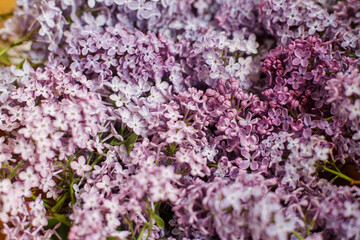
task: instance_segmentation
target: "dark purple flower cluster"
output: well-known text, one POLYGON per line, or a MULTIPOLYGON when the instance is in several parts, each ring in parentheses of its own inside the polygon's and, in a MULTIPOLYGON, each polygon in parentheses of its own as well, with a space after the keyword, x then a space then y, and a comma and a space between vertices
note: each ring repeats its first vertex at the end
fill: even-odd
POLYGON ((0 85, 0 230, 6 239, 144 239, 280 239, 360 239, 360 14, 360 3, 355 0, 336 1, 234 0, 51 0, 22 0, 0 31, 4 40, 19 39, 0 51, 1 64, 0 85), (11 53, 19 60, 11 60, 11 53))

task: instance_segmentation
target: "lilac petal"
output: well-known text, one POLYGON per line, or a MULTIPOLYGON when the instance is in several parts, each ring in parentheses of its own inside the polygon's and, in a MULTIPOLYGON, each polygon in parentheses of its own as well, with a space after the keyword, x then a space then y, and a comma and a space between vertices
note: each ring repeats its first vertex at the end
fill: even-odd
POLYGON ((292 64, 295 65, 299 65, 301 63, 301 59, 297 58, 295 58, 294 60, 293 58, 292 64))

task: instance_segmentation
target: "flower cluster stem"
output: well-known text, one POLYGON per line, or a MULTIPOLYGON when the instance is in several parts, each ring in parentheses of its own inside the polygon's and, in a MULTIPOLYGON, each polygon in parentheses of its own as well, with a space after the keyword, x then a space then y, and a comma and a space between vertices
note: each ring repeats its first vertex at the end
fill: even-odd
POLYGON ((34 34, 38 32, 39 28, 36 28, 36 29, 30 32, 16 41, 15 41, 5 48, 0 51, 0 57, 7 53, 7 51, 8 51, 15 46, 20 45, 25 42, 31 39, 31 38, 34 34))
POLYGON ((300 233, 296 232, 298 231, 293 230, 292 232, 295 236, 301 240, 304 240, 304 237, 301 236, 300 233))
POLYGON ((324 166, 323 165, 323 169, 328 172, 335 174, 336 176, 341 178, 350 182, 351 185, 358 185, 360 184, 360 180, 356 180, 350 177, 349 177, 342 173, 338 171, 333 170, 324 166))
POLYGON ((69 193, 68 192, 62 196, 59 200, 54 207, 51 208, 51 211, 55 213, 56 211, 57 213, 57 211, 65 201, 68 197, 69 193))

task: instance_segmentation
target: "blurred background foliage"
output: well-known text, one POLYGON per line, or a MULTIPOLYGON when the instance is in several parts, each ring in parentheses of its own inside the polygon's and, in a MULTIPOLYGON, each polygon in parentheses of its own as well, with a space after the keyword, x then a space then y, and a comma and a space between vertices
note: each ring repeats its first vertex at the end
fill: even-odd
MULTIPOLYGON (((0 28, 3 27, 4 21, 8 18, 6 17, 10 17, 13 10, 16 5, 16 0, 0 0, 0 28)), ((5 239, 4 235, 0 232, 0 240, 4 240, 5 239)), ((1 37, 0 39, 0 46, 1 44, 1 37)), ((0 226, 1 226, 1 222, 0 221, 0 226)), ((0 228, 1 230, 1 227, 0 228)))
MULTIPOLYGON (((14 8, 16 5, 16 0, 0 0, 0 15, 5 15, 12 12, 14 8)), ((0 19, 0 27, 4 26, 3 25, 4 20, 2 16, 0 19)))

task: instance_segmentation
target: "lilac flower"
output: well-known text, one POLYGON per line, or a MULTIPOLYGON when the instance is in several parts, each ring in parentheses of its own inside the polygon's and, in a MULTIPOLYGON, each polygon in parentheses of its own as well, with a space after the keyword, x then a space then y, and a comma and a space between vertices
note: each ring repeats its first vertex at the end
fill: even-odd
POLYGON ((238 71, 236 71, 235 76, 240 78, 243 82, 245 80, 246 76, 250 73, 252 69, 251 65, 252 63, 252 58, 250 57, 245 58, 247 59, 241 58, 238 59, 239 67, 238 71))
POLYGON ((307 25, 308 28, 309 26, 309 34, 312 35, 316 32, 320 32, 324 31, 324 27, 321 21, 316 20, 312 22, 308 22, 307 25))
POLYGON ((308 66, 308 59, 310 58, 311 54, 311 53, 307 51, 303 51, 300 49, 298 49, 294 51, 294 53, 296 58, 293 59, 292 62, 294 65, 300 65, 305 68, 308 66))
POLYGON ((271 236, 275 236, 279 239, 287 239, 287 234, 293 230, 295 226, 295 224, 293 220, 289 220, 287 221, 283 215, 279 212, 275 214, 275 220, 274 218, 275 223, 271 225, 266 229, 267 233, 271 236), (278 230, 277 231, 273 231, 274 228, 278 230))
POLYGON ((295 90, 297 90, 301 84, 305 83, 305 79, 300 77, 299 76, 299 75, 295 73, 297 72, 293 72, 292 74, 292 78, 289 78, 287 81, 287 83, 292 84, 292 88, 295 90))
POLYGON ((249 38, 246 42, 246 52, 249 54, 257 54, 258 50, 256 49, 260 46, 259 45, 256 41, 255 42, 256 38, 255 34, 251 34, 249 38))
POLYGON ((132 128, 134 132, 138 135, 142 135, 145 134, 146 130, 145 129, 146 125, 139 114, 135 114, 127 121, 127 125, 131 128, 132 128))
POLYGON ((88 4, 90 8, 96 7, 95 6, 96 0, 88 0, 88 4))
POLYGON ((132 1, 127 4, 127 7, 132 10, 137 10, 137 17, 140 19, 149 19, 154 8, 154 3, 150 2, 146 2, 145 0, 135 0, 137 1, 132 1))
POLYGON ((320 92, 314 92, 311 94, 311 98, 316 101, 315 106, 315 107, 320 109, 323 106, 324 100, 326 96, 326 92, 323 88, 320 92))
POLYGON ((285 10, 284 15, 287 19, 287 22, 289 26, 295 25, 302 20, 301 14, 300 13, 297 8, 293 7, 290 11, 286 11, 285 10))
POLYGON ((350 96, 354 94, 359 95, 360 95, 360 92, 359 83, 355 81, 353 81, 349 82, 349 83, 345 85, 345 95, 349 97, 350 96))
POLYGON ((113 185, 109 176, 108 175, 104 175, 102 178, 102 181, 97 183, 96 186, 97 187, 100 189, 102 189, 107 193, 109 193, 111 190, 112 185, 113 185))
POLYGON ((31 166, 30 166, 24 171, 23 171, 19 174, 19 178, 24 181, 24 183, 26 186, 35 187, 39 185, 39 177, 34 171, 33 167, 31 166))
MULTIPOLYGON (((11 71, 13 74, 21 79, 20 81, 27 81, 29 78, 30 72, 35 70, 32 68, 27 60, 25 60, 25 62, 23 64, 23 68, 21 69, 15 69, 13 65, 11 68, 11 71)), ((10 79, 10 76, 9 77, 10 79)))
POLYGON ((324 21, 323 19, 322 23, 324 27, 328 27, 330 25, 335 28, 336 27, 338 26, 338 23, 337 23, 335 14, 330 14, 330 16, 328 12, 325 12, 324 15, 324 21))
POLYGON ((87 55, 87 59, 86 59, 87 61, 85 65, 85 68, 90 69, 96 69, 101 66, 100 65, 97 60, 101 59, 100 58, 100 55, 98 54, 94 56, 90 55, 87 55))
POLYGON ((318 65, 315 70, 314 68, 311 72, 311 73, 314 77, 314 83, 319 83, 321 78, 325 76, 325 71, 323 67, 324 66, 318 65))
POLYGON ((81 40, 80 39, 79 44, 82 48, 81 53, 82 51, 82 55, 87 55, 90 50, 90 52, 94 52, 96 51, 95 42, 93 38, 89 38, 85 41, 86 40, 81 40))
POLYGON ((203 58, 204 58, 206 63, 210 66, 212 71, 216 72, 218 70, 219 66, 222 66, 224 62, 223 61, 220 57, 218 53, 216 52, 206 52, 203 54, 203 58))
POLYGON ((280 118, 281 119, 281 123, 283 127, 283 130, 286 131, 289 129, 289 125, 293 122, 293 118, 289 116, 288 117, 288 112, 284 109, 282 112, 282 114, 280 118))
POLYGON ((213 162, 214 161, 214 157, 217 155, 218 151, 213 148, 209 147, 210 146, 205 146, 204 151, 203 149, 202 155, 207 158, 210 162, 213 162))
POLYGON ((356 44, 356 42, 358 39, 356 36, 351 33, 346 33, 346 35, 345 33, 343 37, 344 41, 341 44, 342 48, 349 47, 355 48, 356 44))
POLYGON ((316 146, 314 150, 315 154, 316 152, 316 156, 319 160, 326 161, 329 157, 330 149, 325 147, 324 149, 324 147, 316 146))
POLYGON ((314 120, 311 120, 311 119, 310 115, 306 114, 308 115, 305 115, 303 122, 304 121, 303 135, 305 138, 309 138, 311 135, 311 133, 312 129, 317 127, 318 125, 318 121, 314 120))
POLYGON ((118 107, 122 107, 125 104, 130 102, 130 98, 129 100, 123 93, 119 92, 118 94, 113 94, 109 96, 110 99, 116 103, 114 104, 118 107))
POLYGON ((227 72, 228 72, 230 76, 234 76, 236 71, 240 69, 240 65, 239 63, 235 63, 235 60, 232 56, 229 60, 229 62, 227 66, 225 68, 227 72))
POLYGON ((356 99, 354 103, 347 106, 346 105, 346 109, 349 111, 350 115, 349 113, 349 119, 351 120, 355 120, 359 115, 360 117, 360 99, 356 99))
POLYGON ((318 125, 319 128, 324 130, 326 134, 330 135, 329 136, 333 135, 332 125, 331 127, 330 124, 328 123, 329 122, 323 119, 321 119, 318 125))
POLYGON ((84 156, 80 156, 78 159, 78 161, 72 161, 70 164, 72 169, 75 170, 77 175, 81 176, 86 172, 91 170, 91 166, 86 164, 86 161, 84 156))
POLYGON ((177 131, 176 129, 174 129, 170 130, 167 134, 167 137, 166 142, 168 143, 172 143, 181 144, 185 136, 184 132, 181 130, 177 131))
POLYGON ((283 0, 277 0, 273 1, 273 10, 275 11, 279 11, 279 10, 284 8, 285 6, 285 1, 283 0))

